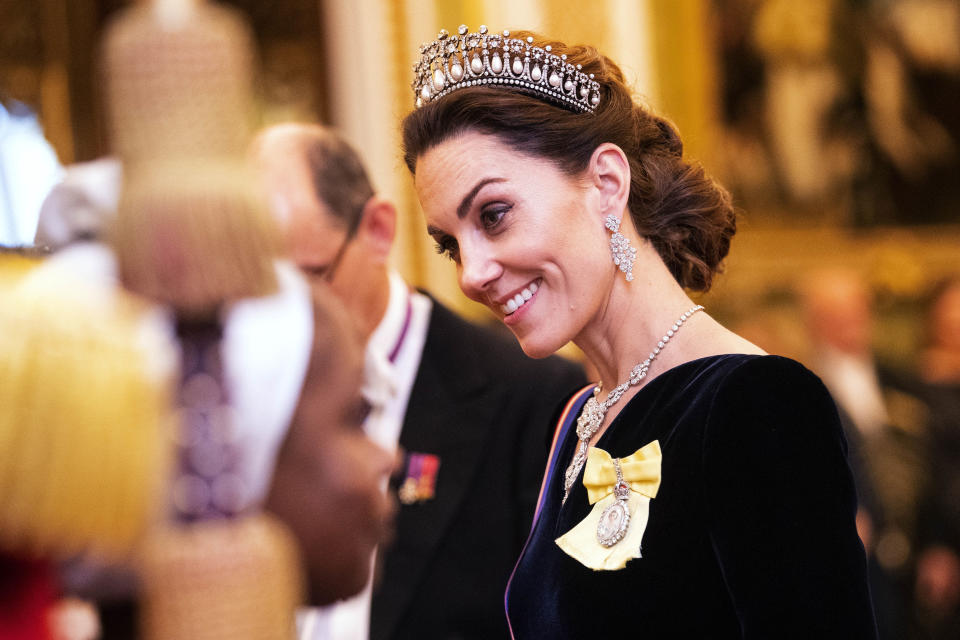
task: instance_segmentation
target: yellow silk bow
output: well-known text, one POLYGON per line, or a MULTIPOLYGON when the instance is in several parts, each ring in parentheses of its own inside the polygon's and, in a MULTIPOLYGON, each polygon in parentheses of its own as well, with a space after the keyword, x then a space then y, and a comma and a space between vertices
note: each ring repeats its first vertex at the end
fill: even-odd
POLYGON ((628 510, 630 517, 625 536, 618 542, 607 548, 599 542, 597 532, 598 525, 605 510, 619 500, 613 493, 617 480, 613 458, 604 450, 597 448, 589 448, 583 482, 587 489, 589 502, 594 505, 589 514, 572 529, 555 541, 563 551, 586 567, 595 570, 618 570, 624 568, 629 560, 641 557, 640 546, 648 521, 650 500, 656 496, 661 482, 661 451, 658 441, 653 441, 629 456, 620 459, 621 473, 631 490, 627 499, 628 510))
MULTIPOLYGON (((623 477, 633 491, 652 499, 656 497, 660 485, 661 453, 659 442, 655 440, 649 443, 629 456, 619 460, 623 477)), ((592 447, 588 451, 583 483, 587 490, 589 503, 593 504, 612 493, 617 481, 616 472, 612 457, 602 449, 592 447)))

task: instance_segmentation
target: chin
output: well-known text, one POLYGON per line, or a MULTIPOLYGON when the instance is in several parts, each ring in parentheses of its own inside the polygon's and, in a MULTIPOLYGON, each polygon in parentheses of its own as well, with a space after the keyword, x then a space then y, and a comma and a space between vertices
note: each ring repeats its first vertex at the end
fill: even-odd
POLYGON ((354 562, 345 562, 337 567, 325 566, 319 567, 315 565, 310 572, 309 579, 309 604, 316 606, 324 606, 355 595, 362 591, 370 577, 370 559, 372 555, 372 549, 369 553, 358 555, 354 562))
POLYGON ((550 356, 554 354, 568 342, 567 339, 561 342, 553 340, 539 338, 534 336, 526 336, 522 337, 515 334, 519 344, 524 353, 529 357, 536 359, 542 359, 550 356))

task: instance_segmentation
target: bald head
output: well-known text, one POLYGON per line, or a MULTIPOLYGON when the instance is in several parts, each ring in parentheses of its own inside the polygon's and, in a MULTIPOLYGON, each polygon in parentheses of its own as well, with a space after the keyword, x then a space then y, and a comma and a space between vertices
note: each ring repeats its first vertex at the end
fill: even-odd
POLYGON ((347 228, 355 227, 367 202, 375 194, 360 157, 348 143, 330 129, 314 124, 286 123, 267 128, 254 140, 253 151, 259 166, 271 169, 270 173, 286 174, 288 183, 301 182, 298 186, 309 187, 303 195, 309 195, 325 208, 324 212, 347 228))
POLYGON ((394 236, 395 210, 389 202, 376 197, 362 162, 355 150, 333 131, 318 125, 291 123, 273 126, 261 132, 254 141, 251 155, 262 182, 267 202, 284 235, 289 256, 306 274, 327 280, 334 292, 347 306, 364 335, 369 335, 377 325, 386 309, 389 292, 387 263, 394 236))
POLYGON ((810 272, 799 283, 798 292, 806 323, 812 337, 816 343, 829 346, 844 352, 856 355, 863 355, 869 353, 872 334, 872 293, 863 277, 856 271, 838 267, 830 267, 810 272))

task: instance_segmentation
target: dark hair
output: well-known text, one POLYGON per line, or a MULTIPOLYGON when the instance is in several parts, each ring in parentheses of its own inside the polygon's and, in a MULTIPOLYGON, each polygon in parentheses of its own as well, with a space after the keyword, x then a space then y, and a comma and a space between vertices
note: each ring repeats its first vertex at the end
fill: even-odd
POLYGON ((305 128, 301 139, 308 168, 318 200, 324 203, 332 215, 343 222, 348 229, 354 229, 359 222, 364 206, 375 193, 362 161, 353 147, 331 130, 318 126, 305 128))
POLYGON ((618 66, 591 46, 567 46, 530 32, 515 32, 517 38, 533 37, 537 47, 551 46, 555 54, 565 53, 569 63, 582 65, 584 73, 592 73, 601 86, 601 101, 594 113, 578 114, 516 89, 484 86, 459 89, 410 113, 403 122, 404 159, 411 173, 415 173, 417 159, 430 148, 469 129, 495 136, 518 151, 547 159, 571 176, 585 171, 594 150, 605 141, 618 145, 628 157, 631 173, 631 186, 628 207, 637 232, 651 242, 681 287, 701 291, 708 290, 724 259, 736 229, 736 218, 728 192, 707 175, 700 165, 682 159, 683 144, 673 125, 635 102, 618 66))

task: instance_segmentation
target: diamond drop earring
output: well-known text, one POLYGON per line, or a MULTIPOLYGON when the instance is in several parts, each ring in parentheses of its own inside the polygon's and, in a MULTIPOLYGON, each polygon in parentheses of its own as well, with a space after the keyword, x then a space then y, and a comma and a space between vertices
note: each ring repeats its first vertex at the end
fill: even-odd
POLYGON ((633 280, 632 268, 636 255, 636 248, 632 247, 628 238, 619 232, 620 222, 612 213, 606 219, 605 227, 610 230, 612 234, 610 238, 610 248, 614 264, 625 274, 625 278, 628 282, 633 280))

